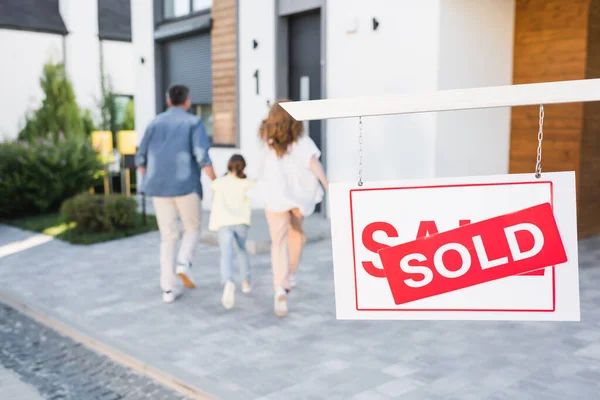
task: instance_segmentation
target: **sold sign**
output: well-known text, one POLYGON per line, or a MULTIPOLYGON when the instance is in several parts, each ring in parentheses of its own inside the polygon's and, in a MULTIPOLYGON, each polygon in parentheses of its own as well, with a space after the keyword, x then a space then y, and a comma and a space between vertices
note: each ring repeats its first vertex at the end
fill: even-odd
POLYGON ((484 283, 537 270, 566 262, 567 258, 551 205, 546 203, 464 226, 451 230, 392 247, 384 248, 378 251, 394 301, 398 305, 484 283))

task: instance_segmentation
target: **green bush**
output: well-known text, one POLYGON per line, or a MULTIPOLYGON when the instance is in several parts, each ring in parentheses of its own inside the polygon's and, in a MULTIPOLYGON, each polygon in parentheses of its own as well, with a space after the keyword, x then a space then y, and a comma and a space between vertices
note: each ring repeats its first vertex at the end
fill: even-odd
POLYGON ((61 209, 61 213, 68 222, 75 222, 77 230, 88 232, 113 232, 121 230, 126 230, 135 227, 137 211, 137 202, 133 199, 122 195, 100 196, 91 195, 87 193, 83 193, 63 202, 61 209))
POLYGON ((59 138, 56 142, 52 140, 37 140, 29 143, 25 142, 14 142, 0 143, 0 219, 7 219, 36 214, 57 210, 64 200, 84 191, 93 186, 102 167, 98 154, 87 140, 75 137, 69 138, 59 138))
POLYGON ((134 199, 121 195, 111 195, 113 196, 106 197, 105 206, 106 221, 108 225, 108 229, 112 231, 131 228, 135 226, 137 211, 137 203, 134 199))

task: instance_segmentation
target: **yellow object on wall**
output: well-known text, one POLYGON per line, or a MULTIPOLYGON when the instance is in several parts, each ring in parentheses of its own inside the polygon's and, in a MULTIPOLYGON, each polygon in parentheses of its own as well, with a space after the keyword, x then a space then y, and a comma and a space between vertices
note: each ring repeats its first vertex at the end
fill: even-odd
POLYGON ((137 142, 137 138, 136 131, 119 131, 117 134, 117 143, 119 152, 124 155, 134 155, 136 152, 137 142))
POLYGON ((93 131, 92 134, 92 147, 102 154, 106 155, 110 153, 113 149, 113 141, 112 132, 108 131, 93 131))

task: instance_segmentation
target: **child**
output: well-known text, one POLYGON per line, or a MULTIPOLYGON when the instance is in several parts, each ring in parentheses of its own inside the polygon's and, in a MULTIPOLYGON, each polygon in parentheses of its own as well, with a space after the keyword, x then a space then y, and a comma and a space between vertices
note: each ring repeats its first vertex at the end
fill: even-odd
POLYGON ((242 155, 235 154, 230 159, 227 167, 229 172, 224 176, 212 181, 213 200, 209 223, 209 230, 218 232, 218 238, 221 251, 220 267, 221 271, 221 282, 224 286, 222 301, 223 306, 227 309, 231 309, 235 304, 235 287, 233 275, 233 263, 234 241, 237 245, 239 262, 242 278, 242 291, 248 294, 251 290, 251 274, 249 260, 245 245, 251 218, 251 206, 247 193, 254 182, 246 177, 244 170, 247 165, 242 155))
POLYGON ((274 310, 276 315, 282 317, 288 314, 287 295, 290 289, 296 285, 295 277, 305 241, 305 237, 302 226, 304 218, 312 214, 316 205, 323 200, 323 189, 328 190, 328 184, 322 165, 319 160, 321 153, 312 139, 303 132, 303 124, 290 116, 279 104, 285 100, 281 100, 272 106, 268 116, 260 127, 259 136, 263 144, 260 178, 265 191, 265 211, 271 239, 271 256, 274 290, 274 310))

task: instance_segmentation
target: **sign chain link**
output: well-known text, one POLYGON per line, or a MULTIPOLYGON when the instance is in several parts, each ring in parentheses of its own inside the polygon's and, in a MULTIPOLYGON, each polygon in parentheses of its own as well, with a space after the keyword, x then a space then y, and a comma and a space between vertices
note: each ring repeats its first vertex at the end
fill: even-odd
POLYGON ((363 162, 363 128, 362 117, 359 117, 359 124, 358 147, 358 186, 362 186, 363 184, 362 176, 363 162))
POLYGON ((540 104, 539 117, 539 124, 538 139, 537 156, 536 163, 535 176, 538 180, 541 176, 542 169, 541 165, 542 157, 542 151, 543 133, 544 111, 544 106, 540 104))

